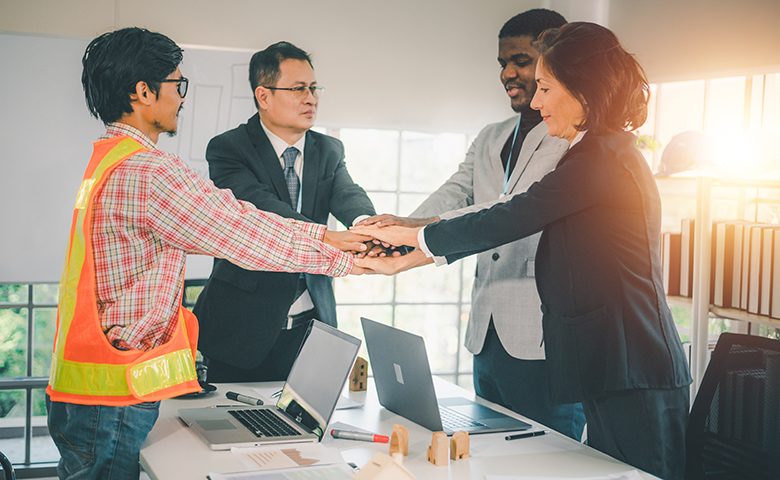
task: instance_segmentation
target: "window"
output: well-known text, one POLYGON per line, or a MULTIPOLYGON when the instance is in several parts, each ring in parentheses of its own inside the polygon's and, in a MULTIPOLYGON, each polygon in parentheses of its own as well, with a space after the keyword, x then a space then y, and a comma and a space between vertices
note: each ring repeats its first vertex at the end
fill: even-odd
MULTIPOLYGON (((336 300, 340 328, 359 338, 363 337, 360 322, 362 316, 424 336, 432 372, 467 387, 471 387, 471 357, 463 345, 470 304, 470 295, 476 259, 470 258, 444 267, 428 266, 406 272, 394 277, 376 276, 346 277, 335 281, 336 300)), ((361 129, 342 129, 328 131, 343 140, 348 168, 354 180, 366 189, 378 212, 408 215, 432 192, 456 171, 466 152, 467 135, 450 133, 436 134, 405 131, 361 129)), ((363 345, 361 355, 367 355, 363 345)))
POLYGON ((46 475, 54 474, 53 465, 59 458, 59 454, 49 435, 46 420, 45 393, 50 365, 56 318, 57 284, 0 284, 0 448, 13 463, 46 475))

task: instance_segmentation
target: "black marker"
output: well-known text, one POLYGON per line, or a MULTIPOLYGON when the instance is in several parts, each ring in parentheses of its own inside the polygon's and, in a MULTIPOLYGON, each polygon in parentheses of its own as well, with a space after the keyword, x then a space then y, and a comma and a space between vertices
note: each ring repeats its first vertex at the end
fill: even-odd
POLYGON ((508 440, 513 440, 525 438, 529 438, 543 435, 549 432, 546 430, 539 430, 539 431, 520 433, 521 434, 509 435, 505 436, 505 440, 510 441, 508 440))
POLYGON ((255 406, 262 405, 265 403, 260 399, 249 396, 236 393, 236 392, 229 391, 225 393, 228 399, 244 403, 250 405, 255 406))

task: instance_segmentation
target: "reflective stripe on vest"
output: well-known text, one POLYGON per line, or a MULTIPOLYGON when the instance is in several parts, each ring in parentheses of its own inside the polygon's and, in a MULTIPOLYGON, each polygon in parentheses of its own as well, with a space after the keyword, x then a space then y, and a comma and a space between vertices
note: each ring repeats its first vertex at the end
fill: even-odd
POLYGON ((55 340, 49 384, 47 392, 53 400, 80 404, 127 405, 158 400, 200 390, 194 364, 194 360, 198 331, 197 321, 192 313, 180 306, 173 334, 167 342, 148 351, 130 350, 124 351, 113 348, 101 328, 96 299, 94 260, 92 248, 92 213, 95 200, 109 176, 123 161, 145 148, 131 137, 121 136, 97 142, 76 199, 68 251, 61 281, 55 340))

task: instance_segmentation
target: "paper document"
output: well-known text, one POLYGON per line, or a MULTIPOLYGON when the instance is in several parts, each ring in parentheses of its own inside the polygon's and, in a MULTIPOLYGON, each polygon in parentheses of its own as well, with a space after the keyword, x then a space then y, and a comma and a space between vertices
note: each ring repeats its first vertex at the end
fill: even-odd
POLYGON ((207 477, 211 480, 350 480, 353 474, 347 465, 331 465, 329 466, 301 468, 288 470, 266 471, 258 471, 220 474, 218 473, 210 473, 207 477))
POLYGON ((352 398, 346 396, 342 394, 338 400, 336 407, 335 406, 336 410, 342 410, 356 408, 363 408, 364 404, 352 398))
POLYGON ((235 447, 231 449, 232 453, 238 456, 244 466, 252 470, 271 470, 345 463, 338 449, 319 444, 291 444, 287 446, 252 447, 246 448, 235 447))
POLYGON ((564 477, 554 476, 545 476, 541 477, 537 475, 530 476, 514 475, 486 475, 484 480, 528 480, 532 478, 535 480, 642 480, 641 476, 637 470, 626 471, 628 472, 598 476, 590 476, 572 477, 568 476, 564 477))

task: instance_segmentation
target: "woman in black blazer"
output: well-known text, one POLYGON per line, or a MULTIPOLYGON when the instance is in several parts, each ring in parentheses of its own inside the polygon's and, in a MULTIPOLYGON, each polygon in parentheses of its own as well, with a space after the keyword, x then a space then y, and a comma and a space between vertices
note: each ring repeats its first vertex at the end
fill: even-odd
POLYGON ((684 435, 688 410, 690 377, 686 359, 663 291, 659 243, 661 219, 660 199, 654 179, 629 130, 637 129, 646 119, 649 87, 641 66, 621 46, 612 32, 596 24, 577 22, 544 33, 536 43, 541 53, 536 69, 537 91, 530 106, 540 111, 551 135, 569 140, 570 148, 554 170, 524 193, 491 208, 419 229, 393 226, 361 228, 357 230, 391 244, 422 247, 402 258, 360 259, 361 265, 382 273, 392 273, 433 261, 429 257, 443 257, 449 262, 542 231, 536 258, 536 282, 543 305, 544 339, 552 397, 560 403, 583 401, 588 424, 588 443, 607 454, 668 480, 684 477, 684 435))

